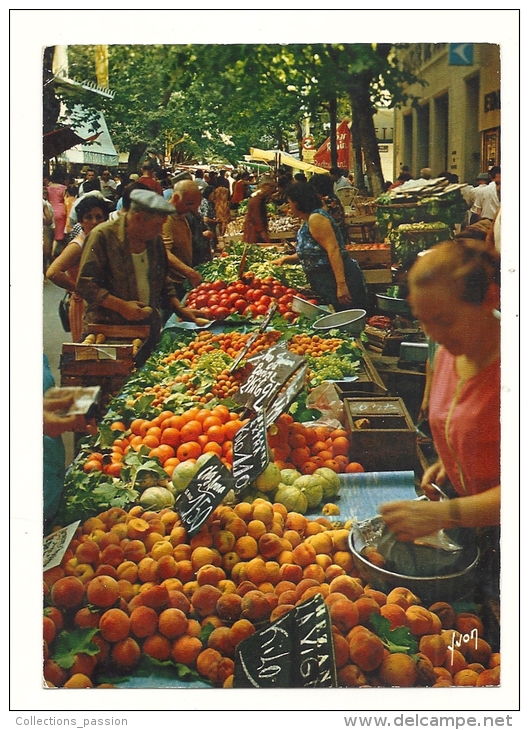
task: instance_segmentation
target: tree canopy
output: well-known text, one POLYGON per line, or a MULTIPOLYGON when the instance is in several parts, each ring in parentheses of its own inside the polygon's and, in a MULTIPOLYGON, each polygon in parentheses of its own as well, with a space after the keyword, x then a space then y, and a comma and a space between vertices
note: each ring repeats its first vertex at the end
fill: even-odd
MULTIPOLYGON (((355 120, 369 175, 371 166, 375 181, 378 153, 372 118, 378 103, 401 103, 405 98, 404 83, 414 80, 397 63, 393 46, 370 44, 276 44, 156 45, 112 45, 108 47, 108 66, 109 84, 114 93, 113 100, 93 96, 93 104, 103 111, 116 146, 122 151, 128 151, 135 163, 147 152, 163 155, 169 150, 174 162, 205 160, 237 163, 251 146, 286 149, 294 143, 301 145, 304 118, 310 117, 311 135, 321 143, 329 134, 330 111, 336 103, 340 114, 355 120)), ((95 46, 69 46, 69 73, 72 78, 96 81, 95 46)))

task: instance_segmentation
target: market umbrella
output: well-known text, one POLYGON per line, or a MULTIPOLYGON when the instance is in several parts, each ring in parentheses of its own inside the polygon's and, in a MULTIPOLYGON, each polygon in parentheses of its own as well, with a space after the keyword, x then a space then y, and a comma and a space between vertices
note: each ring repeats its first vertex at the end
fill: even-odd
POLYGON ((317 174, 328 174, 327 170, 312 164, 297 159, 288 153, 278 150, 263 150, 255 148, 250 148, 250 158, 252 159, 268 161, 274 161, 277 159, 278 164, 283 164, 293 168, 317 174))

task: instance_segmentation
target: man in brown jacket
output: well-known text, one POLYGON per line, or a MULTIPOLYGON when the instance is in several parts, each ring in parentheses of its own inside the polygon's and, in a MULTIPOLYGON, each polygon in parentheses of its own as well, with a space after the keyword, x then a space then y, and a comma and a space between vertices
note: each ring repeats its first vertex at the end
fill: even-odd
POLYGON ((276 183, 271 177, 264 177, 259 180, 258 191, 249 199, 244 226, 243 239, 245 243, 270 243, 270 239, 268 231, 268 219, 266 206, 276 189, 276 183))

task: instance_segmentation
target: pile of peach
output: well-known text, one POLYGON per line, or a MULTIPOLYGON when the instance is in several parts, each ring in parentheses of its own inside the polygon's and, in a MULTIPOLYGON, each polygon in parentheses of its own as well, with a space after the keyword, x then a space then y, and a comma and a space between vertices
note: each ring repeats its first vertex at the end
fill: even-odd
POLYGON ((438 603, 426 608, 407 588, 397 588, 386 594, 363 583, 356 575, 347 543, 348 529, 334 529, 326 518, 311 519, 259 498, 252 503, 219 506, 199 532, 190 538, 175 512, 167 508, 157 513, 134 507, 128 512, 114 507, 80 525, 60 565, 44 572, 44 675, 47 685, 72 688, 109 686, 97 682, 104 672, 132 675, 143 654, 160 661, 186 665, 212 686, 232 688, 236 647, 244 639, 313 596, 321 593, 330 612, 339 685, 348 687, 371 686, 482 686, 499 684, 500 657, 483 638, 483 624, 478 616, 466 612, 456 615, 449 603, 438 603), (417 641, 419 652, 413 656, 391 652, 374 630, 372 614, 386 616, 392 628, 406 626, 417 641), (72 666, 65 668, 55 652, 57 635, 80 628, 94 628, 95 652, 76 653, 72 666), (212 623, 211 632, 205 639, 203 628, 212 623))

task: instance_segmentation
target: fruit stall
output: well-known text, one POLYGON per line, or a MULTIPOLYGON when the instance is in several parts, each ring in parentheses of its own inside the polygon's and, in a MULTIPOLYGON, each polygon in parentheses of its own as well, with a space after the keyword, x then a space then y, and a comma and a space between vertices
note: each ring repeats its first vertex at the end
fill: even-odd
POLYGON ((377 517, 377 505, 388 500, 417 498, 420 477, 427 463, 417 443, 417 433, 403 399, 387 392, 371 361, 364 336, 338 329, 316 332, 311 317, 293 310, 294 297, 313 303, 300 267, 286 266, 275 272, 265 249, 253 246, 241 277, 239 249, 202 266, 203 283, 187 294, 187 303, 207 306, 213 323, 200 329, 170 318, 153 353, 135 369, 109 402, 94 435, 84 438, 67 473, 56 526, 44 540, 44 681, 48 687, 72 688, 185 687, 413 687, 492 686, 500 684, 500 657, 495 614, 471 592, 478 579, 476 547, 467 548, 461 535, 437 535, 437 542, 399 556, 377 517))

